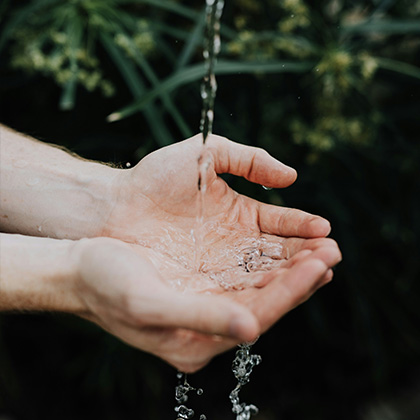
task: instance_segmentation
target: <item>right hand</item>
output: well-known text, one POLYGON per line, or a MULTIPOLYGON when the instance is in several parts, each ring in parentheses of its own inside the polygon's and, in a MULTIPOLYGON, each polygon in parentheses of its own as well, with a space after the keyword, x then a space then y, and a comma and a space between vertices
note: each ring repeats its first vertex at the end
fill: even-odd
POLYGON ((218 291, 214 294, 177 291, 170 287, 150 259, 152 250, 108 238, 81 240, 74 248, 79 267, 75 290, 87 310, 85 317, 130 345, 158 356, 181 371, 193 372, 205 366, 214 356, 231 348, 241 342, 252 341, 265 331, 286 313, 305 300, 320 287, 332 279, 331 269, 341 258, 338 248, 334 241, 328 239, 292 240, 289 245, 292 257, 280 268, 273 271, 250 273, 258 278, 257 286, 238 291, 218 291))

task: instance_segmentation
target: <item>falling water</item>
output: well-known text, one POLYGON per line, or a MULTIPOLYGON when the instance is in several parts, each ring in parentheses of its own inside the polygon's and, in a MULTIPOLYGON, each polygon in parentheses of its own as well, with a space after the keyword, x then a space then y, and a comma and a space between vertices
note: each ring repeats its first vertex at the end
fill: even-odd
MULTIPOLYGON (((198 161, 198 183, 197 216, 196 225, 192 232, 192 236, 195 243, 195 254, 194 263, 196 271, 205 272, 202 255, 203 241, 205 231, 204 227, 205 195, 207 186, 206 175, 212 162, 211 156, 206 147, 207 138, 212 132, 214 117, 214 105, 217 88, 217 84, 214 70, 217 57, 220 51, 221 42, 220 37, 220 20, 225 0, 206 0, 206 22, 205 45, 203 53, 206 69, 206 73, 201 88, 201 94, 203 105, 200 126, 200 130, 202 134, 203 144, 198 161)), ((249 420, 251 416, 258 413, 258 408, 252 404, 240 403, 239 393, 243 385, 249 382, 253 367, 261 363, 261 356, 251 354, 252 343, 246 343, 239 346, 232 364, 232 371, 238 382, 235 388, 229 395, 232 405, 232 412, 236 414, 236 420, 249 420)), ((249 246, 242 249, 235 255, 236 261, 235 267, 240 267, 247 272, 268 270, 272 268, 274 260, 283 258, 283 256, 271 258, 261 250, 265 238, 258 238, 249 246)), ((175 390, 175 398, 178 404, 175 408, 179 420, 190 419, 194 416, 194 411, 183 404, 188 400, 188 392, 196 390, 188 383, 186 374, 178 373, 179 383, 175 390)), ((227 290, 232 287, 232 281, 226 281, 226 272, 221 274, 213 271, 209 277, 227 290)), ((281 245, 277 250, 282 255, 283 249, 281 245)), ((206 416, 202 414, 199 420, 206 420, 206 416)), ((199 389, 196 394, 201 395, 203 391, 199 389)))
MULTIPOLYGON (((175 389, 175 399, 179 405, 174 408, 177 413, 177 420, 187 420, 192 418, 195 414, 193 410, 185 406, 184 404, 188 399, 188 392, 195 391, 197 395, 202 395, 204 391, 200 388, 196 389, 189 384, 187 380, 187 374, 178 371, 177 377, 179 382, 175 389)), ((206 417, 203 413, 200 417, 200 420, 206 420, 206 417)))
POLYGON ((208 136, 212 131, 214 116, 214 104, 217 88, 217 84, 214 70, 218 54, 219 54, 221 45, 220 34, 220 20, 224 5, 224 0, 206 0, 206 15, 205 44, 203 53, 206 69, 206 73, 201 88, 201 96, 203 101, 203 105, 200 126, 200 130, 203 136, 203 144, 205 144, 208 136))
MULTIPOLYGON (((217 88, 216 77, 215 79, 214 69, 217 56, 220 51, 220 20, 222 13, 224 4, 224 0, 206 0, 206 17, 205 44, 203 53, 206 69, 206 73, 201 88, 201 95, 203 102, 202 114, 200 124, 200 131, 203 137, 203 146, 198 161, 198 183, 197 214, 196 227, 192 232, 192 236, 195 243, 195 268, 198 269, 203 239, 201 227, 204 221, 205 194, 207 185, 206 180, 206 174, 211 163, 211 159, 210 155, 206 149, 206 142, 208 135, 212 133, 213 122, 214 118, 214 104, 217 88)), ((179 405, 174 408, 178 415, 178 420, 191 419, 194 415, 194 411, 183 404, 188 398, 188 392, 195 389, 187 382, 187 375, 182 373, 178 373, 178 377, 181 381, 175 389, 175 399, 179 405)), ((199 420, 206 420, 206 416, 202 414, 199 420)), ((200 396, 203 392, 200 388, 197 392, 200 396)))
POLYGON ((252 415, 258 414, 258 408, 252 404, 240 403, 239 394, 241 387, 250 381, 250 376, 254 367, 255 366, 261 363, 261 355, 254 355, 250 353, 253 343, 246 343, 238 346, 239 348, 232 363, 232 371, 238 382, 234 390, 230 394, 230 399, 232 403, 232 410, 236 415, 236 420, 249 420, 252 415))
POLYGON ((217 84, 215 74, 215 64, 221 47, 220 32, 220 21, 224 5, 224 0, 206 0, 206 10, 205 41, 203 55, 206 71, 201 87, 201 95, 203 103, 200 125, 200 131, 202 134, 203 145, 198 160, 198 188, 199 192, 197 198, 197 215, 196 226, 192 233, 195 244, 195 266, 198 271, 203 239, 202 226, 204 221, 205 195, 207 184, 206 179, 206 175, 211 163, 211 156, 206 147, 206 141, 208 137, 212 132, 214 117, 214 105, 217 89, 217 84))

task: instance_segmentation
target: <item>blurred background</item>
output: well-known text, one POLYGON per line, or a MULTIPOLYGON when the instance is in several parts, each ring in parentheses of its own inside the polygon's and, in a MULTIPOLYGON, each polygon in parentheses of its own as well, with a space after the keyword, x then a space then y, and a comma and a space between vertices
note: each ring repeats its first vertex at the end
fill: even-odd
MULTIPOLYGON (((232 188, 263 201, 298 208, 324 216, 332 222, 332 236, 340 244, 344 259, 335 272, 335 281, 284 318, 253 347, 264 362, 254 369, 251 382, 243 389, 242 398, 260 407, 259 420, 400 420, 420 420, 420 269, 419 246, 420 220, 420 0, 227 0, 222 20, 222 49, 217 69, 219 89, 216 100, 214 132, 243 143, 261 147, 300 172, 296 184, 289 189, 268 191, 233 177, 226 178, 232 188)), ((200 82, 204 72, 202 60, 204 0, 0 0, 0 122, 48 142, 62 145, 82 156, 119 165, 134 164, 151 151, 197 133, 201 111, 200 82)), ((174 419, 176 372, 158 359, 129 347, 86 321, 56 314, 1 314, 0 319, 0 420, 174 419)), ((216 358, 207 368, 189 378, 191 385, 204 388, 204 396, 191 398, 190 407, 210 420, 234 419, 227 396, 236 383, 230 369, 234 351, 216 358)))

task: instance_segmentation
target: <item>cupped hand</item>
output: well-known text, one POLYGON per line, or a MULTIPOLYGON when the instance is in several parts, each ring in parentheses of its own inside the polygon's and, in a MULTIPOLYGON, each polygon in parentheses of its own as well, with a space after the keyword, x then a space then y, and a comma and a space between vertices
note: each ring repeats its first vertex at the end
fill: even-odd
MULTIPOLYGON (((332 279, 331 267, 341 259, 340 253, 334 241, 325 238, 305 240, 291 239, 289 244, 290 258, 279 268, 264 272, 243 273, 243 277, 254 277, 254 285, 240 290, 224 290, 219 293, 198 293, 187 290, 180 291, 171 287, 150 258, 159 258, 159 252, 137 245, 130 245, 111 238, 96 238, 79 241, 74 250, 79 266, 75 290, 77 295, 87 309, 84 316, 127 343, 161 358, 178 369, 187 372, 193 372, 203 367, 216 355, 233 347, 240 342, 251 341, 265 331, 286 313, 305 300, 320 287, 332 279)), ((190 272, 191 281, 195 274, 190 272)))
POLYGON ((244 177, 252 182, 274 188, 287 187, 296 180, 296 171, 273 158, 264 150, 235 143, 219 136, 211 135, 207 140, 205 153, 203 158, 202 137, 198 136, 161 149, 145 157, 133 169, 122 171, 117 179, 118 193, 114 209, 103 230, 103 235, 142 245, 165 253, 169 257, 190 267, 197 265, 200 256, 196 255, 197 241, 202 254, 215 255, 215 248, 225 249, 227 244, 240 247, 240 238, 246 236, 258 236, 261 232, 282 237, 297 237, 306 238, 325 237, 330 231, 329 222, 323 218, 297 210, 265 204, 239 194, 232 190, 218 174, 228 173, 244 177), (197 218, 201 199, 198 189, 198 162, 200 158, 206 162, 205 178, 206 186, 203 203, 203 219, 205 226, 200 227, 197 218))
MULTIPOLYGON (((198 161, 202 153, 202 139, 200 134, 187 140, 158 150, 148 155, 133 168, 129 170, 122 171, 118 180, 118 196, 112 214, 103 230, 110 236, 123 237, 135 242, 144 231, 162 223, 174 225, 181 230, 189 232, 194 225, 197 214, 198 190, 198 161)), ((246 178, 252 182, 274 188, 282 188, 290 185, 296 180, 296 171, 273 158, 263 149, 238 144, 216 135, 210 135, 206 143, 208 165, 206 174, 207 188, 205 196, 205 219, 227 223, 237 222, 245 226, 255 228, 267 233, 283 236, 316 237, 326 236, 330 230, 329 223, 325 219, 300 211, 264 204, 238 194, 230 188, 218 174, 228 173, 246 178)))

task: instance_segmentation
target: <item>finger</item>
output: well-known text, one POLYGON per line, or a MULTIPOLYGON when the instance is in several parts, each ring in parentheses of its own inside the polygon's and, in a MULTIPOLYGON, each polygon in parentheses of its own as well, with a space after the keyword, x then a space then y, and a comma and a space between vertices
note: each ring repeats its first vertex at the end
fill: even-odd
POLYGON ((256 204, 259 218, 259 225, 262 232, 277 235, 289 237, 298 237, 307 238, 324 237, 328 235, 331 229, 330 224, 326 219, 300 210, 275 206, 258 202, 253 200, 256 204))
POLYGON ((289 238, 284 241, 284 246, 292 256, 304 250, 308 250, 313 252, 312 257, 321 259, 327 266, 332 267, 339 263, 342 258, 342 256, 337 244, 333 239, 329 238, 306 239, 298 238, 289 238))
POLYGON ((213 155, 216 174, 229 173, 234 175, 241 176, 252 182, 261 184, 271 188, 275 188, 286 187, 290 185, 296 180, 297 174, 294 169, 283 164, 268 154, 265 150, 258 148, 244 145, 230 141, 223 137, 212 135, 208 140, 209 148, 213 155))
POLYGON ((155 326, 182 328, 188 329, 202 333, 214 335, 214 334, 234 338, 240 341, 253 341, 259 334, 260 327, 258 321, 249 309, 224 297, 220 296, 188 294, 175 293, 171 292, 160 296, 158 306, 166 308, 165 311, 155 309, 156 305, 148 310, 148 318, 150 323, 155 326))
POLYGON ((258 319, 263 330, 267 329, 288 312, 309 298, 322 284, 328 271, 328 267, 320 260, 311 258, 297 264, 287 271, 283 271, 282 275, 277 279, 272 281, 264 288, 259 290, 260 294, 258 298, 250 302, 251 309, 258 319))

